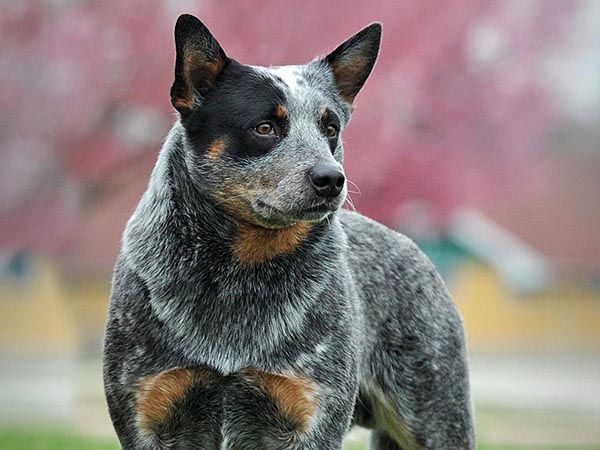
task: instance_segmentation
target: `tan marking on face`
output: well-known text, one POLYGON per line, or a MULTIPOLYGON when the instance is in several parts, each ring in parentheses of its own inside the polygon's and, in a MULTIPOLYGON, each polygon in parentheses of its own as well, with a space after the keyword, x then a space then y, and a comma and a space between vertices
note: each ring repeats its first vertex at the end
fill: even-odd
POLYGON ((398 411, 391 402, 389 398, 384 392, 379 385, 373 384, 369 384, 366 390, 371 401, 372 405, 372 412, 377 427, 382 429, 388 433, 403 449, 410 450, 420 450, 421 448, 417 443, 409 426, 403 418, 399 415, 398 411))
POLYGON ((252 197, 252 190, 241 184, 227 184, 215 193, 219 205, 220 205, 233 217, 239 220, 255 223, 256 219, 250 204, 246 199, 252 197))
POLYGON ((177 98, 173 100, 173 106, 178 110, 185 109, 183 110, 188 110, 192 108, 193 106, 193 99, 189 98, 177 98))
POLYGON ((184 53, 184 74, 187 80, 192 81, 192 82, 197 80, 197 76, 201 75, 214 78, 221 72, 226 62, 219 58, 217 61, 210 61, 205 58, 204 55, 198 54, 198 50, 190 46, 186 46, 184 53))
POLYGON ((274 189, 276 186, 276 182, 271 178, 263 175, 259 175, 257 178, 257 184, 263 188, 266 189, 274 189))
POLYGON ((286 117, 287 117, 288 112, 286 107, 280 104, 278 104, 275 111, 277 116, 278 117, 282 119, 286 117))
POLYGON ((189 369, 180 368, 176 368, 161 373, 154 376, 148 376, 141 379, 138 385, 137 394, 137 409, 139 426, 146 431, 152 430, 154 426, 164 421, 170 416, 174 404, 185 396, 192 386, 202 378, 201 374, 195 372, 189 369))
POLYGON ((184 51, 183 68, 183 75, 185 83, 185 91, 181 97, 173 99, 173 106, 180 111, 185 110, 191 110, 194 105, 194 91, 195 87, 200 87, 205 89, 213 85, 225 66, 225 60, 220 58, 215 61, 209 62, 198 56, 193 49, 186 48, 184 51))
POLYGON ((194 65, 199 63, 200 61, 194 54, 192 51, 185 51, 184 54, 183 71, 185 86, 185 92, 182 97, 174 98, 173 104, 177 110, 191 110, 194 105, 194 93, 193 80, 192 76, 194 72, 194 65))
POLYGON ((209 146, 206 154, 208 158, 212 160, 216 160, 220 157, 224 150, 226 145, 225 139, 219 138, 213 141, 209 146))
POLYGON ((211 62, 206 65, 207 70, 215 80, 225 67, 225 60, 219 58, 217 61, 211 62))
POLYGON ((278 229, 270 229, 244 222, 237 225, 234 247, 234 252, 237 258, 244 263, 253 264, 260 264, 285 254, 291 253, 307 236, 313 226, 311 222, 299 222, 286 228, 278 229))
POLYGON ((364 72, 369 62, 367 59, 356 57, 349 61, 345 61, 341 64, 337 64, 332 67, 333 73, 340 93, 343 100, 352 105, 355 98, 355 96, 351 94, 354 89, 355 78, 356 74, 364 72))
POLYGON ((314 383, 307 378, 299 376, 287 376, 265 372, 254 369, 247 369, 247 372, 259 383, 261 387, 271 395, 282 414, 287 418, 296 421, 300 430, 303 432, 307 432, 310 426, 310 421, 316 410, 318 402, 316 387, 314 383))

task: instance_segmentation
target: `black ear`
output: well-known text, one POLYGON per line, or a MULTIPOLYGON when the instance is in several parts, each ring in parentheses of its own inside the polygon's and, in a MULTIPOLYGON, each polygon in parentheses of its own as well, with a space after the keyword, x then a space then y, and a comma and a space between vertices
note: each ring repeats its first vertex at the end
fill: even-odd
POLYGON ((366 81, 376 61, 380 45, 382 27, 380 23, 373 23, 356 34, 337 47, 337 48, 322 60, 331 67, 337 86, 341 95, 344 100, 351 104, 358 93, 366 81))
POLYGON ((176 61, 175 68, 175 79, 171 89, 171 103, 183 116, 191 110, 197 97, 199 101, 214 85, 225 66, 227 61, 227 56, 217 41, 203 23, 198 19, 191 15, 184 14, 179 17, 175 26, 176 61))

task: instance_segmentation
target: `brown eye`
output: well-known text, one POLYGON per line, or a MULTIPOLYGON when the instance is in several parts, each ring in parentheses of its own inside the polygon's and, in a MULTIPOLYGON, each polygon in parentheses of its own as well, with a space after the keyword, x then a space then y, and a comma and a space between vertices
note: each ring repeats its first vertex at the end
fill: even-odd
POLYGON ((272 124, 268 122, 263 122, 256 126, 255 129, 256 132, 261 135, 269 135, 274 133, 274 129, 272 124))
POLYGON ((338 133, 338 129, 333 125, 329 125, 326 130, 326 134, 328 138, 334 138, 336 137, 338 133))

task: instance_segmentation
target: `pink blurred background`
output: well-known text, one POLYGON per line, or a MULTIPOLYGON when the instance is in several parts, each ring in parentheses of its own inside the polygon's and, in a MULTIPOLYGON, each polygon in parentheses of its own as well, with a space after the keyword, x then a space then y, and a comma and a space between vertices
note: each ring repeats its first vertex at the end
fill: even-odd
POLYGON ((410 221, 411 206, 416 202, 425 207, 433 228, 441 227, 456 206, 473 205, 569 268, 600 272, 600 207, 600 166, 598 151, 598 58, 587 22, 594 2, 558 1, 382 1, 354 4, 343 1, 289 3, 280 1, 208 2, 107 1, 99 2, 60 0, 5 3, 1 11, 2 64, 0 94, 2 98, 0 172, 0 249, 45 251, 73 264, 79 270, 108 270, 117 253, 120 231, 145 185, 161 141, 175 117, 168 98, 173 69, 172 23, 181 11, 194 11, 207 23, 229 54, 242 62, 265 65, 305 62, 334 48, 342 40, 372 21, 384 22, 384 38, 378 66, 358 99, 352 125, 345 134, 348 175, 362 191, 352 199, 359 210, 391 226, 410 221))

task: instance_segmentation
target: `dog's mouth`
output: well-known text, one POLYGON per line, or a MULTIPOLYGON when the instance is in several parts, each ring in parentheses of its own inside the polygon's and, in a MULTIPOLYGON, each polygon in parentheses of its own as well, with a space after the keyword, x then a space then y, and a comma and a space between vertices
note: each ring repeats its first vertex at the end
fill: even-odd
POLYGON ((286 225, 301 221, 318 222, 325 219, 329 215, 334 212, 339 208, 339 202, 335 201, 324 201, 318 204, 309 206, 302 208, 292 208, 284 210, 261 200, 257 200, 251 203, 254 211, 261 219, 270 223, 286 225))

